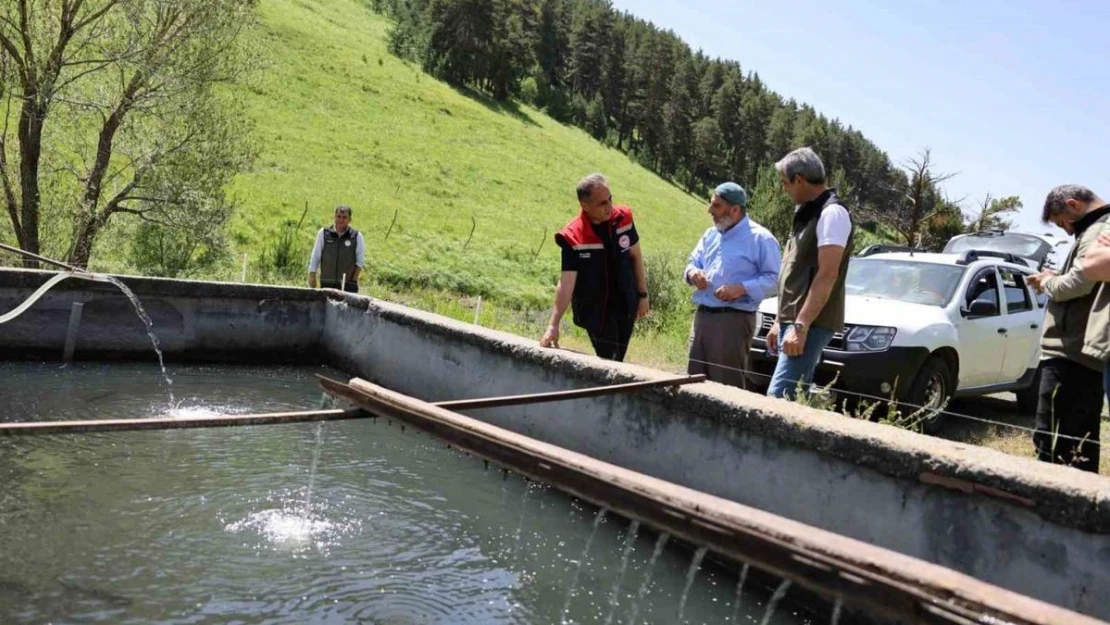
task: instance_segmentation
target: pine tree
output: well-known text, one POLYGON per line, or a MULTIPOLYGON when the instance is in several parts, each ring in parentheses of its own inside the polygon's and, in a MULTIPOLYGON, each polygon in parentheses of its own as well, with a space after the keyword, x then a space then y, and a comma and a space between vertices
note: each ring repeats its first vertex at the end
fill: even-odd
POLYGON ((691 160, 692 150, 692 131, 696 107, 695 100, 697 81, 693 61, 689 53, 682 55, 680 51, 678 56, 682 57, 669 83, 669 95, 664 114, 665 132, 665 144, 661 162, 664 175, 673 175, 691 160))
POLYGON ((772 232, 781 245, 789 238, 792 227, 794 211, 792 202, 783 189, 778 173, 773 166, 765 166, 759 170, 755 186, 752 190, 748 211, 752 219, 765 227, 772 232))
POLYGON ((556 89, 564 88, 570 51, 569 34, 570 29, 566 3, 562 0, 543 0, 539 11, 536 41, 534 53, 539 69, 538 79, 542 79, 549 88, 556 89))
POLYGON ((424 61, 425 69, 454 85, 465 86, 477 83, 490 74, 488 67, 493 38, 496 32, 494 0, 431 0, 428 12, 430 32, 427 54, 424 61))

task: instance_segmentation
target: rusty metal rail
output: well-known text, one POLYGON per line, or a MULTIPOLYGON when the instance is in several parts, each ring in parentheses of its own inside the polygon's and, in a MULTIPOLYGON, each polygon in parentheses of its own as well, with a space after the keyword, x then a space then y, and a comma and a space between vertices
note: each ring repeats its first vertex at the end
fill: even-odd
MULTIPOLYGON (((32 422, 0 423, 0 436, 31 435, 165 429, 182 429, 298 423, 365 418, 377 416, 359 410, 327 409, 295 412, 225 415, 204 415, 192 417, 173 417, 32 422)), ((665 379, 542 393, 437 402, 433 405, 459 410, 499 407, 566 400, 626 392, 648 388, 676 386, 703 381, 706 376, 700 374, 665 379)), ((335 382, 318 374, 318 379, 335 382)))
POLYGON ((144 430, 188 429, 254 425, 282 424, 354 419, 372 417, 359 409, 353 410, 331 409, 322 410, 236 415, 203 415, 179 418, 173 417, 122 419, 106 419, 71 421, 47 421, 4 423, 0 424, 0 436, 62 434, 144 430))
POLYGON ((939 566, 623 468, 505 430, 356 378, 346 384, 321 378, 325 391, 345 398, 380 416, 396 419, 430 433, 455 446, 629 518, 637 520, 738 561, 748 563, 832 599, 841 598, 846 605, 907 622, 933 624, 1008 623, 1016 625, 1094 625, 1103 622, 1021 595, 939 566))
POLYGON ((620 393, 652 388, 677 386, 705 381, 706 375, 697 374, 678 377, 578 389, 531 394, 435 402, 434 405, 451 410, 477 409, 559 401, 620 393))

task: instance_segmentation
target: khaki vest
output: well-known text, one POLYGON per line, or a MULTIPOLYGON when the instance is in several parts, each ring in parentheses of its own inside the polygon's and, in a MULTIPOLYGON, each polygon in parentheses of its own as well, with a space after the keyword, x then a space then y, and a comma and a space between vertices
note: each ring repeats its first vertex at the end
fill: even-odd
POLYGON ((347 282, 352 282, 352 275, 357 263, 357 247, 358 231, 350 227, 341 235, 334 230, 334 226, 329 226, 323 230, 323 248, 321 253, 320 276, 320 283, 322 287, 330 287, 339 288, 345 274, 347 282))
MULTIPOLYGON (((818 267, 817 224, 822 211, 827 205, 838 204, 847 208, 845 204, 836 194, 834 189, 829 189, 812 201, 802 206, 795 215, 793 230, 784 250, 779 277, 779 306, 778 321, 783 324, 793 323, 802 309, 818 267)), ((847 268, 853 248, 854 228, 853 223, 838 271, 837 279, 824 307, 812 325, 841 333, 844 327, 845 289, 844 285, 847 268)))
MULTIPOLYGON (((1100 300, 1102 289, 1095 287, 1087 294, 1063 301, 1050 300, 1047 306, 1041 345, 1043 358, 1064 358, 1083 365, 1095 371, 1102 371, 1106 362, 1100 346, 1105 346, 1106 319, 1105 302, 1100 300)), ((1068 274, 1076 264, 1082 261, 1083 255, 1095 242, 1110 218, 1110 209, 1104 208, 1089 214, 1088 220, 1081 220, 1075 224, 1082 230, 1077 233, 1077 240, 1060 270, 1060 276, 1068 274)))

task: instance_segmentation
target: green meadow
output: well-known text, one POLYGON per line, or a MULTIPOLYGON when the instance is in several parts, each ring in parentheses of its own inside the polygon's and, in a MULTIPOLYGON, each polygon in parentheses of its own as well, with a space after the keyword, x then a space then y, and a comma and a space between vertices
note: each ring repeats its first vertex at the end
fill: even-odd
POLYGON ((348 0, 311 1, 267 0, 261 4, 263 28, 258 39, 268 66, 241 91, 241 102, 257 124, 255 132, 261 151, 255 171, 236 180, 232 192, 243 206, 232 226, 233 240, 261 270, 274 265, 275 247, 283 237, 295 239, 295 265, 283 277, 301 276, 314 231, 329 222, 335 205, 348 204, 354 208, 354 225, 365 233, 374 281, 400 289, 423 288, 485 298, 523 309, 547 306, 558 272, 558 256, 552 234, 578 211, 573 185, 584 175, 598 170, 610 178, 615 200, 633 207, 646 251, 681 260, 709 223, 702 198, 695 198, 576 129, 565 126, 528 107, 505 107, 476 94, 458 91, 389 54, 384 44, 388 23, 359 2, 348 0), (308 212, 294 238, 284 233, 286 222, 299 223, 307 202, 308 212))

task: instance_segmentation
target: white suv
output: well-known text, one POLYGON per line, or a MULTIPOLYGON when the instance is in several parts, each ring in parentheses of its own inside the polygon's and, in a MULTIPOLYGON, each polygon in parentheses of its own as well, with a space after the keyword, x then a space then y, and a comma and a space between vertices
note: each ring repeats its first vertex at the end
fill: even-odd
MULTIPOLYGON (((954 396, 972 396, 1008 391, 1016 392, 1020 409, 1031 414, 1036 408, 1041 337, 1046 299, 1037 296, 1024 280, 1046 262, 1044 256, 1019 257, 1009 252, 970 250, 959 253, 892 252, 878 245, 851 259, 846 280, 846 326, 825 349, 814 382, 824 385, 836 378, 836 387, 853 394, 879 398, 896 397, 912 413, 912 405, 938 408, 954 396)), ((766 376, 774 370, 775 359, 766 352, 765 336, 775 319, 778 298, 769 298, 760 305, 752 351, 753 370, 766 376)), ((937 412, 924 421, 926 431, 936 431, 943 415, 937 412)))

